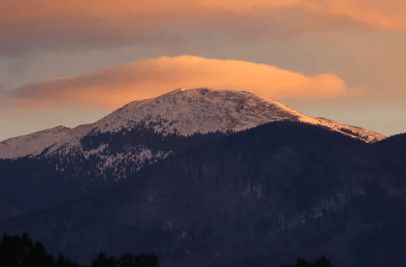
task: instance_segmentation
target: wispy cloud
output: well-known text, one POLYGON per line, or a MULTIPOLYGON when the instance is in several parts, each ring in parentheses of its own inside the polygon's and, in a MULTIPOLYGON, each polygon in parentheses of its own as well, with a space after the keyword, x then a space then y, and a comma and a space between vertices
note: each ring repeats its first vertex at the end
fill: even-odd
POLYGON ((188 89, 194 88, 205 87, 216 89, 241 90, 249 91, 256 94, 276 99, 283 97, 328 98, 353 95, 359 93, 360 89, 348 90, 344 81, 332 73, 324 73, 314 76, 309 76, 281 69, 274 66, 244 61, 211 59, 192 56, 179 56, 174 58, 162 57, 136 62, 132 64, 121 65, 76 77, 54 79, 26 85, 7 92, 1 92, 7 99, 7 105, 34 108, 89 107, 119 108, 131 101, 154 97, 181 87, 188 89))
POLYGON ((377 0, 282 0, 275 1, 255 0, 195 0, 177 0, 167 1, 159 0, 137 1, 125 0, 115 1, 97 0, 75 1, 31 0, 1 0, 0 5, 0 35, 3 39, 0 43, 0 53, 20 53, 30 51, 39 47, 47 49, 70 49, 70 47, 116 47, 132 44, 144 44, 172 42, 181 43, 186 36, 193 34, 207 35, 216 31, 241 39, 254 39, 263 38, 284 39, 312 31, 328 31, 350 26, 364 27, 382 30, 397 30, 406 28, 406 1, 402 0, 385 1, 377 0))

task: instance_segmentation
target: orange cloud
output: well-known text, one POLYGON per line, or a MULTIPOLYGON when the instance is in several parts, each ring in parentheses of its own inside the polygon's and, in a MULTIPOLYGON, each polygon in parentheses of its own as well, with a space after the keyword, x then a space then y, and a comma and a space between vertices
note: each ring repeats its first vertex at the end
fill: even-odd
POLYGON ((406 11, 406 0, 400 0, 385 1, 379 0, 342 0, 338 1, 332 0, 325 0, 323 1, 307 1, 306 8, 310 11, 330 17, 336 17, 349 18, 356 22, 364 24, 376 29, 385 30, 400 30, 406 28, 406 18, 404 15, 406 11))
POLYGON ((132 101, 157 96, 181 87, 188 89, 203 87, 215 89, 243 90, 271 98, 294 97, 327 98, 350 95, 343 80, 331 73, 325 73, 315 76, 307 76, 268 65, 244 61, 211 59, 192 56, 180 56, 172 58, 164 56, 159 58, 140 61, 132 64, 121 65, 89 74, 70 78, 58 78, 43 82, 26 85, 7 93, 3 92, 8 98, 8 106, 19 106, 45 108, 54 107, 97 107, 118 108, 132 101))
POLYGON ((269 9, 297 8, 328 15, 339 15, 346 16, 383 28, 405 28, 406 20, 404 14, 406 6, 406 1, 402 0, 383 1, 379 0, 343 0, 339 1, 333 0, 252 0, 248 1, 244 0, 198 0, 194 1, 182 0, 143 0, 139 1, 125 0, 114 1, 110 0, 64 1, 42 0, 4 0, 0 2, 2 21, 21 23, 53 19, 65 19, 70 21, 83 20, 90 20, 97 18, 112 19, 116 20, 125 19, 134 14, 139 15, 151 15, 158 14, 163 17, 167 15, 179 15, 183 18, 195 18, 199 19, 199 15, 211 13, 218 13, 224 15, 228 13, 258 15, 265 15, 269 9))
POLYGON ((0 35, 3 39, 0 43, 0 52, 15 53, 31 50, 37 47, 51 48, 84 45, 103 47, 115 47, 131 44, 147 44, 159 42, 167 43, 171 36, 176 39, 177 35, 197 33, 204 35, 208 32, 219 31, 237 38, 284 38, 310 31, 322 31, 354 25, 362 25, 381 30, 397 30, 406 28, 406 0, 381 1, 383 0, 279 0, 275 1, 263 0, 197 0, 193 1, 185 0, 146 0, 134 1, 130 0, 110 1, 103 0, 71 1, 37 0, 1 0, 0 5, 0 35))

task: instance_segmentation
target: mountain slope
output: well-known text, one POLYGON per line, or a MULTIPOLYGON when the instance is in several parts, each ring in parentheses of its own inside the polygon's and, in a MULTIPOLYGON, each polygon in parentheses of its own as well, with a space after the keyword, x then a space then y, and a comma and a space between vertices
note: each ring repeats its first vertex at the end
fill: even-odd
POLYGON ((311 260, 323 254, 330 258, 335 267, 382 266, 398 266, 404 263, 402 245, 395 240, 403 240, 406 236, 403 224, 405 217, 403 213, 405 190, 404 170, 394 170, 381 163, 384 156, 379 149, 364 142, 317 126, 294 122, 283 121, 271 123, 216 139, 187 151, 173 155, 128 177, 93 195, 46 210, 11 219, 0 221, 0 230, 14 234, 20 234, 26 231, 36 240, 41 240, 51 254, 61 252, 68 257, 86 265, 101 250, 118 258, 130 250, 134 254, 155 252, 165 267, 178 266, 182 263, 190 267, 201 266, 202 261, 229 264, 233 266, 243 266, 244 260, 251 256, 255 261, 254 266, 277 266, 295 260, 298 255, 311 260))

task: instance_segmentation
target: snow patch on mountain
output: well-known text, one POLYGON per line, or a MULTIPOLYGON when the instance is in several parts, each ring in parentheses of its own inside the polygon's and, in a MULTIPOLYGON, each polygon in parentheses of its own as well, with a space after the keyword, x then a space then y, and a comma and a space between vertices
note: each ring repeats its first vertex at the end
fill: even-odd
POLYGON ((129 173, 125 172, 122 167, 118 167, 123 164, 127 166, 133 165, 133 171, 138 171, 142 168, 147 164, 151 164, 164 159, 175 152, 171 151, 159 151, 154 154, 150 149, 143 147, 135 147, 126 151, 125 153, 119 153, 115 154, 103 153, 103 151, 107 149, 109 145, 103 144, 99 148, 92 150, 83 152, 87 160, 90 155, 96 156, 98 158, 98 162, 96 168, 99 174, 106 178, 106 174, 105 174, 107 170, 113 170, 113 175, 117 177, 126 178, 129 173))
POLYGON ((106 150, 107 148, 108 150, 108 144, 104 144, 100 145, 97 149, 92 149, 89 151, 84 151, 84 153, 83 153, 85 158, 88 159, 90 155, 100 154, 100 152, 102 152, 106 150))

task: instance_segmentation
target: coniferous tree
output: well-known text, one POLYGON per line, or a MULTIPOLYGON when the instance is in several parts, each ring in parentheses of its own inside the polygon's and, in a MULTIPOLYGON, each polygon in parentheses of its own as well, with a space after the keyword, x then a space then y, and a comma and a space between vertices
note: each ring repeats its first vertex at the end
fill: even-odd
MULTIPOLYGON (((3 234, 3 238, 1 243, 0 244, 0 266, 8 267, 17 266, 19 265, 20 261, 19 257, 21 256, 20 249, 21 249, 19 246, 21 242, 18 240, 19 236, 10 236, 10 238, 7 234, 3 234)), ((24 248, 23 251, 25 250, 24 248)))
MULTIPOLYGON (((56 261, 55 260, 53 255, 48 255, 44 245, 39 241, 34 244, 32 240, 29 239, 27 233, 24 233, 21 237, 17 235, 13 236, 9 236, 4 232, 2 241, 0 243, 0 267, 31 267, 35 266, 50 267, 89 267, 80 265, 75 261, 71 261, 67 259, 60 253, 56 261)), ((118 260, 113 257, 107 258, 104 252, 100 252, 97 258, 93 260, 91 267, 157 267, 159 263, 158 257, 153 253, 150 255, 142 254, 134 257, 131 253, 126 253, 118 260)))
POLYGON ((61 254, 59 254, 57 261, 57 267, 81 267, 81 265, 80 265, 75 261, 73 261, 73 262, 68 259, 67 259, 61 254))
POLYGON ((115 267, 118 262, 117 259, 116 261, 112 255, 110 258, 107 258, 105 253, 104 252, 100 252, 98 256, 93 261, 91 265, 91 267, 115 267))
POLYGON ((145 255, 147 254, 142 254, 135 257, 134 258, 134 267, 157 267, 159 263, 158 257, 157 257, 155 253, 152 253, 151 256, 145 255))
POLYGON ((333 267, 330 262, 330 259, 328 259, 324 256, 319 257, 321 258, 315 260, 314 263, 308 262, 302 258, 297 258, 297 260, 296 264, 292 265, 283 265, 280 267, 333 267))
POLYGON ((333 267, 330 262, 330 259, 325 258, 323 255, 320 259, 316 259, 314 265, 316 267, 325 267, 323 266, 329 267, 333 267))
POLYGON ((56 265, 53 255, 47 255, 46 250, 41 242, 36 242, 33 246, 33 243, 28 237, 27 233, 24 233, 21 237, 17 235, 13 236, 8 236, 7 234, 3 234, 3 238, 0 244, 0 266, 9 267, 19 266, 23 267, 38 266, 44 266, 55 267, 56 265))
POLYGON ((124 254, 122 257, 121 257, 119 261, 120 261, 121 267, 133 267, 135 262, 135 260, 133 256, 129 253, 124 254))

